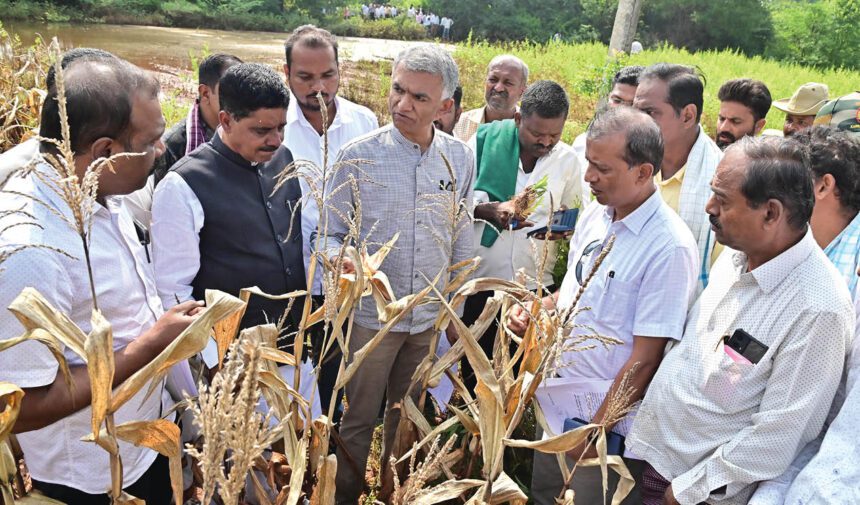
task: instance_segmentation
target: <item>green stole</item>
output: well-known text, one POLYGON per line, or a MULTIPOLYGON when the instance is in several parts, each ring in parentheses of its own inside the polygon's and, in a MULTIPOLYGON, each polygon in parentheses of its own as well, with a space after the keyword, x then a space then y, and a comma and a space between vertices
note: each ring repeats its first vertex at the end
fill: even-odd
MULTIPOLYGON (((517 125, 513 119, 508 119, 479 125, 476 135, 476 148, 477 170, 474 189, 483 191, 487 193, 491 202, 504 202, 509 200, 515 195, 519 164, 519 155, 520 149, 517 125)), ((492 247, 499 234, 493 226, 485 225, 481 241, 483 247, 492 247)))

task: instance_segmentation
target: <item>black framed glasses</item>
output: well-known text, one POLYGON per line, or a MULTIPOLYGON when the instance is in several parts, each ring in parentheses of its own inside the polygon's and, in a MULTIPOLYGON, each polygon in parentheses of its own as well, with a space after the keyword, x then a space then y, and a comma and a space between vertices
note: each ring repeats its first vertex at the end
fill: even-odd
POLYGON ((576 279, 579 285, 583 285, 583 268, 585 263, 588 262, 595 251, 602 249, 602 241, 598 239, 591 242, 585 247, 575 266, 575 273, 576 279))

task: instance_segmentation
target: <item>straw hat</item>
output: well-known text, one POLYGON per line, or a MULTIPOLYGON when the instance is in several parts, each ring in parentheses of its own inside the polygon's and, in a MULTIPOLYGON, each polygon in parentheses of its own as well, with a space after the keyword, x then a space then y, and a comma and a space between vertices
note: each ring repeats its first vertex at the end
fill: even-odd
POLYGON ((772 103, 774 107, 788 114, 799 115, 815 115, 824 105, 828 99, 828 87, 824 84, 811 82, 803 85, 789 98, 777 100, 772 103))

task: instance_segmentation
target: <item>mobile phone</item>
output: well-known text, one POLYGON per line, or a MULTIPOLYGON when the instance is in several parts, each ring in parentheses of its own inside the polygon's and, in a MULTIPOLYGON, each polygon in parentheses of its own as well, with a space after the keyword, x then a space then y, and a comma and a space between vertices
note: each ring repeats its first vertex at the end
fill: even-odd
POLYGON ((549 227, 546 226, 532 230, 527 233, 527 237, 531 237, 538 234, 557 233, 566 233, 574 230, 576 221, 577 221, 579 211, 578 207, 573 209, 561 210, 554 212, 549 227))
POLYGON ((739 354, 749 360, 751 363, 756 364, 762 359, 767 352, 769 348, 765 345, 753 337, 744 330, 739 328, 735 330, 726 343, 728 347, 734 350, 739 354))
MULTIPOLYGON (((623 456, 625 445, 625 437, 614 432, 607 432, 606 440, 607 444, 607 455, 614 455, 623 456)), ((564 421, 563 429, 565 432, 570 431, 591 423, 579 418, 569 418, 564 421)))

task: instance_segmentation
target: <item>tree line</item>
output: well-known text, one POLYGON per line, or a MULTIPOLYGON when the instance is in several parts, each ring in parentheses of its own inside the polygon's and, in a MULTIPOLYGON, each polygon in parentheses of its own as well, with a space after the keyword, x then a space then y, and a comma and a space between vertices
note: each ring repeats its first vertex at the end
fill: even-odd
MULTIPOLYGON (((854 0, 651 0, 646 0, 643 5, 636 38, 647 47, 666 44, 694 51, 714 49, 732 49, 749 56, 759 55, 784 61, 823 68, 860 68, 860 31, 855 30, 860 14, 860 2, 854 0)), ((301 23, 312 22, 331 28, 335 33, 396 38, 415 38, 411 24, 391 21, 365 22, 356 18, 347 23, 342 16, 345 8, 358 12, 361 3, 351 0, 0 0, 0 4, 12 4, 5 12, 7 18, 37 19, 33 11, 44 11, 61 21, 91 20, 120 21, 177 26, 288 31, 301 23), (393 25, 382 30, 373 23, 387 23, 393 25)), ((569 42, 609 42, 618 0, 485 0, 478 2, 455 0, 391 0, 404 14, 410 5, 445 14, 453 19, 452 36, 454 40, 481 39, 493 41, 529 40, 542 42, 557 38, 569 42)))

